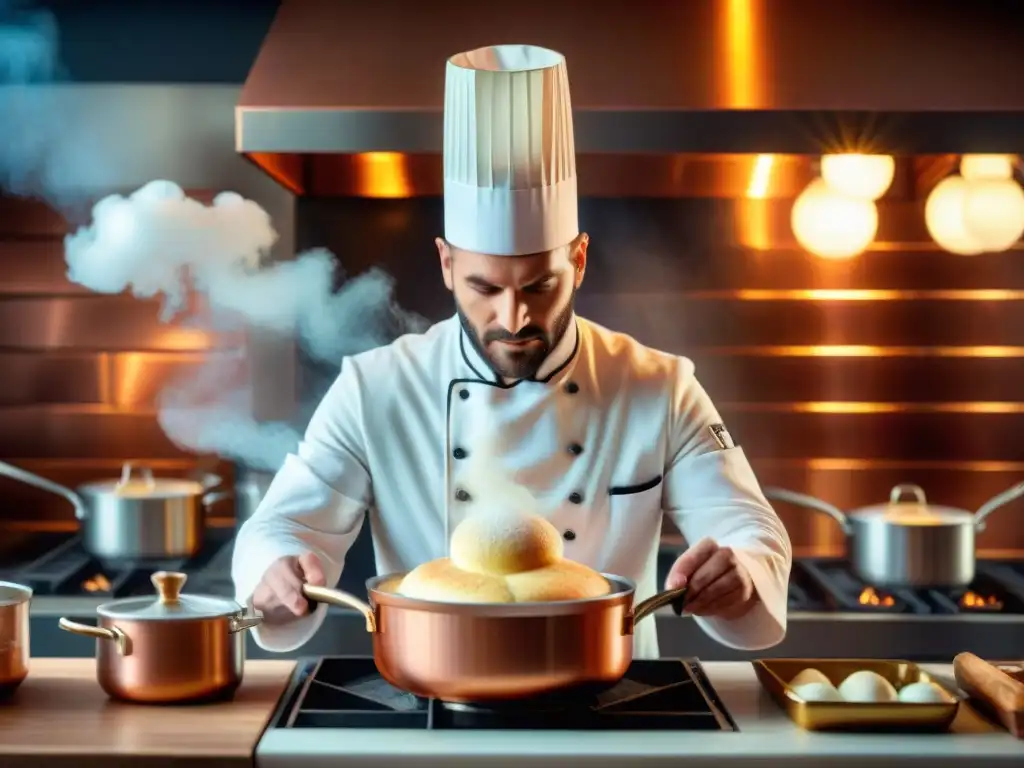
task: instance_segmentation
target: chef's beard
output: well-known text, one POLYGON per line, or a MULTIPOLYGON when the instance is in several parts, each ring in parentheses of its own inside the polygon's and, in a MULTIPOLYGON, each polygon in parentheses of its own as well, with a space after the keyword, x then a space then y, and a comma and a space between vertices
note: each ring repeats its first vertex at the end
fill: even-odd
POLYGON ((514 335, 504 329, 494 329, 487 331, 481 336, 463 311, 456 298, 456 309, 462 327, 475 350, 496 374, 509 380, 533 379, 551 352, 565 336, 573 317, 576 287, 574 286, 566 304, 556 315, 549 334, 537 325, 527 325, 514 335), (521 340, 538 339, 541 343, 528 346, 521 350, 511 350, 500 359, 488 351, 488 346, 494 342, 504 340, 521 340))

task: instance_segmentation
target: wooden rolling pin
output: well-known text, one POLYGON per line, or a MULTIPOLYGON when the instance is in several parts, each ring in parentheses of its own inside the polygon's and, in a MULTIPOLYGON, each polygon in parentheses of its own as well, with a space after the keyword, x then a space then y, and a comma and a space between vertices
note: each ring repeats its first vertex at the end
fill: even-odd
POLYGON ((1007 672, 973 654, 964 652, 956 656, 953 661, 953 668, 957 685, 972 698, 985 705, 1016 738, 1024 738, 1024 683, 1007 672))

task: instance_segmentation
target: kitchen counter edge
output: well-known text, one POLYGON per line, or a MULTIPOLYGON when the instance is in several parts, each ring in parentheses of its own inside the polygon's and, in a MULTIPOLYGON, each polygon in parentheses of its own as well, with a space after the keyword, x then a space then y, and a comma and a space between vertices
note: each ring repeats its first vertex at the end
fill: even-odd
POLYGON ((104 768, 163 768, 187 763, 190 768, 253 766, 255 748, 285 689, 296 664, 292 661, 247 660, 242 684, 231 702, 188 706, 138 705, 111 701, 97 684, 95 659, 71 658, 32 658, 28 677, 11 697, 0 703, 0 765, 22 768, 80 768, 84 759, 92 758, 104 768))

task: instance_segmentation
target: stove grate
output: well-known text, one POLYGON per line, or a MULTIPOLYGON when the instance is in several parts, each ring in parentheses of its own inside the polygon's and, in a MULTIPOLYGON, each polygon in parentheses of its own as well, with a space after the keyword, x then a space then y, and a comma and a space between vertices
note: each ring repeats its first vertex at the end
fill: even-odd
POLYGON ((634 661, 624 679, 610 688, 532 698, 528 701, 487 704, 457 704, 422 699, 393 687, 376 674, 372 657, 327 657, 311 665, 292 696, 286 698, 275 727, 297 728, 357 728, 512 730, 517 729, 606 730, 737 730, 697 660, 634 661))

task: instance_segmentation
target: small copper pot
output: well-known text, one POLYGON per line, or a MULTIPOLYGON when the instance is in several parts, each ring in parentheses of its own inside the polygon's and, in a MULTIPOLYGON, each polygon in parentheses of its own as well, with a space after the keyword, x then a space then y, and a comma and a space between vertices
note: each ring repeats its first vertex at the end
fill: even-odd
POLYGON ((30 654, 29 611, 32 591, 29 587, 9 582, 0 582, 0 699, 10 696, 20 685, 28 675, 30 654))
POLYGON ((342 591, 306 585, 303 590, 308 600, 353 608, 365 616, 367 629, 372 635, 375 664, 382 677, 393 685, 417 695, 455 702, 477 702, 525 698, 582 686, 612 685, 623 678, 632 660, 634 625, 664 605, 673 604, 680 613, 685 588, 660 593, 634 606, 635 584, 626 578, 604 574, 611 586, 610 594, 588 599, 538 603, 496 604, 449 603, 421 600, 398 595, 395 590, 404 574, 391 574, 366 581, 370 604, 342 591))
POLYGON ((100 605, 97 610, 99 621, 96 627, 60 618, 59 625, 62 630, 97 638, 97 675, 100 686, 110 697, 141 703, 175 703, 225 700, 231 698, 242 681, 245 655, 244 631, 259 624, 261 617, 245 617, 243 609, 231 600, 221 597, 180 594, 187 577, 183 573, 159 572, 152 575, 158 598, 128 598, 100 605))

